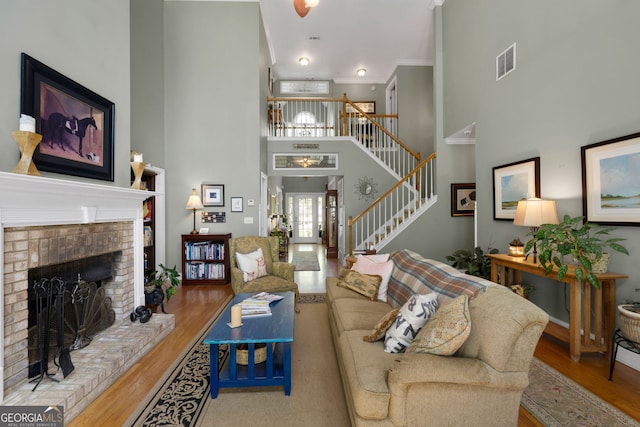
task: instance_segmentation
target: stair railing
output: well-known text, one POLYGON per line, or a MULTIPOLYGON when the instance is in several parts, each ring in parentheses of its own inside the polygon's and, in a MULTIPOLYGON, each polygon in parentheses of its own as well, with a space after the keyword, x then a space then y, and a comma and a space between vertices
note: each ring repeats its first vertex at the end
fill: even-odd
POLYGON ((383 240, 395 234, 402 223, 408 220, 417 213, 419 209, 430 202, 435 196, 435 152, 417 165, 413 170, 377 199, 361 213, 355 217, 349 216, 348 224, 349 234, 349 255, 353 255, 354 250, 360 251, 376 247, 383 240))
POLYGON ((375 119, 378 118, 387 118, 388 121, 397 119, 398 115, 374 115, 366 112, 355 102, 348 99, 344 93, 342 113, 340 117, 342 135, 352 136, 359 141, 384 163, 393 170, 397 172, 399 176, 406 176, 420 161, 420 153, 412 150, 403 143, 384 126, 375 119))

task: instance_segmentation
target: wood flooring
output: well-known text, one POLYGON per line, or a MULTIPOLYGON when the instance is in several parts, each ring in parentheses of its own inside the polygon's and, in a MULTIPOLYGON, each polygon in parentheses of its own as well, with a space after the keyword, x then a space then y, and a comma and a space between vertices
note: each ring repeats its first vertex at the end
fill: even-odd
MULTIPOLYGON (((153 387, 164 372, 204 326, 206 322, 232 291, 229 285, 223 286, 189 285, 181 286, 166 306, 166 311, 175 314, 175 329, 167 338, 144 357, 69 424, 70 427, 89 426, 111 426, 122 425, 153 387)), ((567 345, 545 335, 540 341, 535 352, 535 356, 584 387, 607 401, 635 419, 640 421, 640 373, 620 363, 616 365, 613 381, 608 382, 609 360, 608 355, 596 354, 583 355, 579 363, 572 362, 569 356, 567 345)), ((321 262, 324 274, 317 275, 318 279, 304 278, 307 280, 321 280, 320 277, 337 275, 340 267, 336 260, 327 260, 326 264, 321 262)), ((541 425, 521 406, 518 426, 537 426, 541 425)), ((316 289, 323 284, 311 283, 311 288, 316 289)), ((303 284, 300 291, 305 293, 303 284)))

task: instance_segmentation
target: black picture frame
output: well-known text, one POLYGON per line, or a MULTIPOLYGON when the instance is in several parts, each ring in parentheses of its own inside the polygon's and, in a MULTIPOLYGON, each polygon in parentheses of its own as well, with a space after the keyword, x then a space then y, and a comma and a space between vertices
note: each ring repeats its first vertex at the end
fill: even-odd
POLYGON ((493 167, 493 178, 494 220, 502 220, 513 221, 518 201, 533 197, 540 197, 540 157, 536 157, 499 166, 493 167))
POLYGON ((201 184, 201 199, 204 207, 222 207, 225 205, 224 190, 224 185, 218 184, 201 184))
POLYGON ((476 183, 451 183, 451 217, 464 216, 474 216, 475 212, 476 194, 476 183))
POLYGON ((638 183, 640 151, 640 133, 633 134, 591 144, 581 147, 583 214, 587 222, 607 225, 640 226, 640 194, 638 190, 638 183))
POLYGON ((21 58, 21 113, 34 117, 36 121, 36 131, 44 136, 34 153, 33 160, 38 170, 108 181, 114 181, 114 128, 115 104, 23 52, 21 58))

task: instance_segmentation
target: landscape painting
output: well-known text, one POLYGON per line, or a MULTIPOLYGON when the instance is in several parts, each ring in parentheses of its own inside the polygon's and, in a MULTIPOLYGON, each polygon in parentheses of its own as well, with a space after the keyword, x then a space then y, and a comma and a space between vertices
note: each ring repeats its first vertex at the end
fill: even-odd
POLYGON ((583 199, 583 206, 584 214, 588 221, 597 223, 610 224, 640 225, 640 134, 636 134, 582 147, 583 199))
POLYGON ((493 168, 494 200, 494 219, 499 220, 512 220, 514 219, 518 201, 533 197, 540 197, 540 179, 539 175, 540 163, 540 158, 536 157, 522 161, 499 166, 493 168))

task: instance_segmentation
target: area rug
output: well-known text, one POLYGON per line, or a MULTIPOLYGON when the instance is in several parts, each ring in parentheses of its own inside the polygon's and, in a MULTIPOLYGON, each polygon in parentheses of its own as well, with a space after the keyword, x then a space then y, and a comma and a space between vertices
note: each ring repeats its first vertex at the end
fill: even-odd
MULTIPOLYGON (((128 426, 147 426, 151 427, 160 426, 190 426, 193 420, 198 418, 209 395, 209 346, 201 343, 213 325, 231 299, 231 296, 214 314, 209 322, 201 330, 188 347, 167 371, 165 375, 146 396, 138 407, 123 425, 128 426)), ((228 350, 226 346, 220 346, 219 355, 219 366, 222 366, 228 357, 228 350)))
POLYGON ((541 361, 534 358, 530 371, 530 384, 523 394, 521 403, 539 422, 548 427, 565 426, 605 426, 609 427, 618 426, 640 426, 638 422, 541 361))
MULTIPOLYGON (((210 395, 209 362, 209 346, 202 342, 215 321, 222 312, 226 305, 224 304, 200 332, 186 351, 174 363, 167 373, 146 396, 143 401, 123 425, 139 427, 174 426, 195 426, 204 416, 205 409, 211 401, 210 395)), ((308 305, 324 303, 326 298, 326 294, 301 294, 298 299, 298 303, 308 305)), ((228 350, 227 346, 221 346, 219 353, 219 365, 221 368, 228 357, 228 350)), ((295 328, 300 329, 298 321, 295 328)), ((344 402, 344 397, 340 396, 341 401, 344 402)), ((327 316, 325 310, 324 319, 327 316)), ((280 387, 280 393, 284 395, 280 387)))
POLYGON ((295 251, 293 254, 292 261, 291 263, 295 265, 295 271, 319 271, 320 267, 318 259, 316 252, 312 251, 305 252, 295 251))

